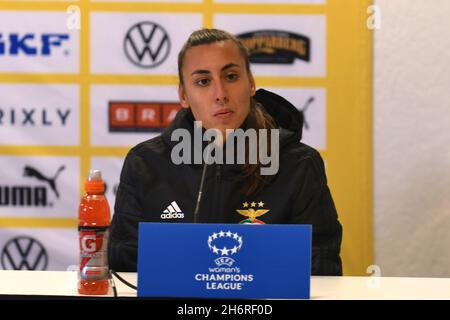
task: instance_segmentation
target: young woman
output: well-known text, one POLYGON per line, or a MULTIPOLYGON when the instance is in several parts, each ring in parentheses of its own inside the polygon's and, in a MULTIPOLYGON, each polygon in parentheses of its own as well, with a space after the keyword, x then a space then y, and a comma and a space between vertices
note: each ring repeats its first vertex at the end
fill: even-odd
MULTIPOLYGON (((176 164, 173 159, 173 151, 178 142, 173 138, 175 130, 183 129, 194 137, 196 128, 194 121, 201 121, 203 131, 213 128, 227 137, 227 129, 252 129, 267 135, 262 141, 273 142, 270 130, 279 130, 276 144, 268 143, 268 152, 277 153, 279 164, 274 174, 264 175, 261 169, 268 165, 259 158, 257 162, 213 164, 208 165, 204 179, 202 200, 195 221, 203 223, 313 224, 312 255, 312 275, 342 275, 340 252, 342 231, 326 178, 323 161, 316 150, 300 142, 303 123, 302 114, 290 103, 278 95, 261 89, 256 91, 254 78, 251 74, 247 50, 238 39, 226 32, 214 29, 203 29, 193 32, 178 55, 179 82, 179 96, 182 107, 174 120, 160 136, 144 142, 131 149, 125 160, 116 199, 109 246, 109 261, 111 269, 118 271, 137 271, 137 239, 139 222, 193 222, 197 198, 204 165, 196 162, 176 164)), ((244 159, 250 159, 252 146, 246 145, 244 159)), ((194 157, 191 153, 187 158, 194 157)))

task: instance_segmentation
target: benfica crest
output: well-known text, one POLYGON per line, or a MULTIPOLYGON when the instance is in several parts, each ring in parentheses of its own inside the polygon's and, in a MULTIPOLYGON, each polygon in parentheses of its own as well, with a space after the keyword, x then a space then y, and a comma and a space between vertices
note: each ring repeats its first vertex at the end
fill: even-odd
POLYGON ((244 220, 239 222, 241 224, 264 224, 266 223, 256 218, 261 216, 265 214, 271 210, 265 209, 263 209, 264 203, 264 202, 261 201, 257 203, 253 201, 253 202, 250 203, 246 202, 243 203, 243 208, 249 208, 247 209, 237 209, 236 211, 240 214, 248 218, 244 220))

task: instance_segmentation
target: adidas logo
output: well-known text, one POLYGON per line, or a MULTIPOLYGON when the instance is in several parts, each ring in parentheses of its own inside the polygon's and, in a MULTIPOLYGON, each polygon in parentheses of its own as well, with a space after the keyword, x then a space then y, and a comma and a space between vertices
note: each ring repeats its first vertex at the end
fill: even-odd
POLYGON ((164 210, 162 215, 161 216, 162 219, 180 219, 184 218, 184 214, 179 207, 175 201, 171 201, 173 202, 164 210))

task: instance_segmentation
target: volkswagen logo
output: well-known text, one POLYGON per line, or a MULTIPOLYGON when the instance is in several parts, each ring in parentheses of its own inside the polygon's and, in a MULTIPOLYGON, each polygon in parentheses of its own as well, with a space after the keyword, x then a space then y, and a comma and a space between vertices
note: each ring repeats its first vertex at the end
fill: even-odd
POLYGON ((14 238, 7 242, 2 251, 1 256, 1 264, 3 269, 8 270, 46 270, 48 263, 48 255, 44 247, 40 242, 33 238, 25 236, 20 236, 14 238))
POLYGON ((124 50, 127 57, 133 64, 143 68, 153 68, 165 61, 169 54, 170 50, 170 40, 166 31, 159 25, 155 23, 146 21, 148 22, 141 22, 131 27, 126 34, 124 42, 124 50))

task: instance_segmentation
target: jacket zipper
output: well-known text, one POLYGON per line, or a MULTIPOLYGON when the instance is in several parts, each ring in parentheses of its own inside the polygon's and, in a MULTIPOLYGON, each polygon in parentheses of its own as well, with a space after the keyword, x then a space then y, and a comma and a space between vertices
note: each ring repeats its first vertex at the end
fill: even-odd
POLYGON ((221 178, 221 165, 219 164, 217 164, 216 175, 216 182, 219 183, 221 178))
MULTIPOLYGON (((221 209, 222 208, 221 201, 221 194, 220 190, 221 176, 221 166, 222 165, 218 164, 216 166, 216 191, 216 197, 215 208, 214 213, 215 211, 218 215, 219 216, 215 218, 221 218, 222 214, 221 209)), ((218 223, 217 219, 214 219, 214 223, 218 223)))

